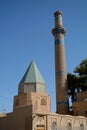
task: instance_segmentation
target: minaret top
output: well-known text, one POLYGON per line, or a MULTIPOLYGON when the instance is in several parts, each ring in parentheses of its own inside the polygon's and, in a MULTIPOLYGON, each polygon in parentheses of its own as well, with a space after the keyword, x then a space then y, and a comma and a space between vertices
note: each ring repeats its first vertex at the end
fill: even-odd
POLYGON ((55 12, 54 13, 54 17, 58 16, 59 15, 63 15, 62 11, 57 11, 55 12))
POLYGON ((64 27, 63 28, 62 15, 63 15, 62 11, 56 11, 55 13, 54 11, 55 22, 55 26, 53 30, 52 29, 52 33, 55 37, 60 34, 61 34, 65 35, 66 31, 64 27))

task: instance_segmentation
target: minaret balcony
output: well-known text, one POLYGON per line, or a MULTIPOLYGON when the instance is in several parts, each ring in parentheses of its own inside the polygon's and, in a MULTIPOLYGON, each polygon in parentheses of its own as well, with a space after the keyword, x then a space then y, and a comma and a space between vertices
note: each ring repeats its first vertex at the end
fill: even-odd
POLYGON ((64 34, 65 36, 66 32, 66 31, 64 27, 60 27, 62 28, 55 28, 52 30, 52 34, 55 36, 57 34, 64 34))

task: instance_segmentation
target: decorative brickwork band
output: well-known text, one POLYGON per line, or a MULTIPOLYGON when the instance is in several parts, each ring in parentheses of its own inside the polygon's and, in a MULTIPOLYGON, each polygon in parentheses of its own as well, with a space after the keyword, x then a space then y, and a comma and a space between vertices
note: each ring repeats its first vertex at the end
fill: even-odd
POLYGON ((62 17, 55 17, 55 21, 61 21, 62 19, 62 17))
POLYGON ((64 104, 68 104, 68 101, 58 101, 57 104, 62 104, 60 105, 64 104))
POLYGON ((57 70, 56 75, 65 75, 68 74, 64 71, 58 71, 57 70))
POLYGON ((64 39, 57 39, 59 40, 55 40, 55 44, 64 44, 64 39))

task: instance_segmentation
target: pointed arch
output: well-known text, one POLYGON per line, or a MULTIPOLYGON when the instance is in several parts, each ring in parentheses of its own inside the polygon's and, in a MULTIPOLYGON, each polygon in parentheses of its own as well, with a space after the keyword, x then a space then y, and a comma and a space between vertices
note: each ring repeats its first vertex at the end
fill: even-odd
POLYGON ((46 99, 42 98, 41 101, 41 105, 47 105, 47 103, 46 99))
POLYGON ((67 126, 67 130, 72 130, 72 126, 71 123, 68 123, 67 126))
POLYGON ((84 130, 84 125, 82 123, 80 126, 80 130, 84 130))
POLYGON ((51 130, 57 130, 57 125, 55 121, 52 123, 51 130))

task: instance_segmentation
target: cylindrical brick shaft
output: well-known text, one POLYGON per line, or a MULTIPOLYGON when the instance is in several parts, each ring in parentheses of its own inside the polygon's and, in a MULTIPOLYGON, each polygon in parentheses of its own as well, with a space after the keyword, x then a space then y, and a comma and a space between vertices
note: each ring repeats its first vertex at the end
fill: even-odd
POLYGON ((67 96, 67 92, 65 87, 66 87, 67 74, 66 73, 66 64, 65 53, 64 40, 64 36, 66 32, 66 31, 63 26, 62 21, 62 12, 60 11, 58 11, 54 13, 55 21, 55 27, 52 31, 53 34, 55 38, 55 69, 56 85, 56 105, 57 113, 62 114, 67 114, 68 112, 68 107, 67 96))

